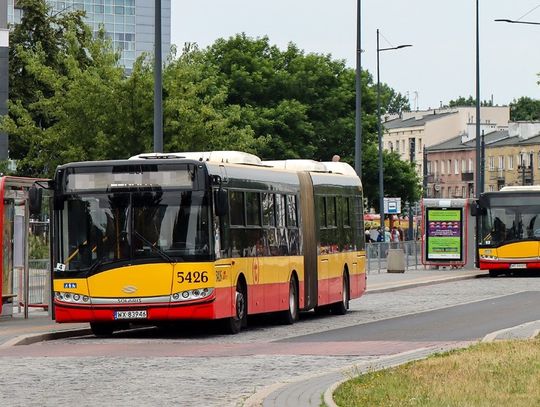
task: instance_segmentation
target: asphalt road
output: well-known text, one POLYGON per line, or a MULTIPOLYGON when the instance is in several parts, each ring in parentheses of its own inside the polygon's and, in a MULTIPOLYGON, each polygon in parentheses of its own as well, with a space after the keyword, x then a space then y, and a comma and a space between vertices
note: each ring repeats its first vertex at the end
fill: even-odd
POLYGON ((283 326, 264 319, 257 321, 239 335, 229 336, 203 330, 191 330, 186 327, 167 333, 157 330, 117 335, 109 339, 86 337, 73 338, 0 349, 0 406, 93 406, 100 405, 131 406, 239 406, 252 394, 277 383, 287 383, 306 377, 371 361, 376 362, 381 357, 421 348, 439 347, 461 341, 464 337, 478 339, 489 330, 506 328, 526 321, 540 319, 540 277, 518 278, 474 279, 367 295, 351 302, 351 312, 344 316, 319 317, 310 312, 293 326, 283 326))

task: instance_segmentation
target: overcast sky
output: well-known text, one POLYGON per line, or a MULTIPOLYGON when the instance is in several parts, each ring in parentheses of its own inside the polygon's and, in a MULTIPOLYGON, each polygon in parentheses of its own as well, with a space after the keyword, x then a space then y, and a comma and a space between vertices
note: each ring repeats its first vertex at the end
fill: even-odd
MULTIPOLYGON (((460 96, 475 95, 475 0, 362 0, 362 67, 376 76, 376 29, 381 31, 380 48, 409 44, 414 47, 380 53, 380 79, 399 92, 409 96, 411 108, 434 108, 460 96)), ((201 48, 210 45, 218 38, 227 38, 237 33, 245 32, 250 37, 268 36, 271 43, 283 49, 291 41, 307 53, 331 54, 333 58, 346 60, 348 66, 355 68, 356 36, 356 0, 172 0, 171 42, 181 47, 185 42, 197 42, 201 48)), ((540 70, 540 26, 494 22, 496 18, 517 19, 540 22, 540 0, 480 0, 480 44, 481 100, 493 98, 495 104, 507 104, 523 95, 540 99, 540 87, 537 83, 540 70)))

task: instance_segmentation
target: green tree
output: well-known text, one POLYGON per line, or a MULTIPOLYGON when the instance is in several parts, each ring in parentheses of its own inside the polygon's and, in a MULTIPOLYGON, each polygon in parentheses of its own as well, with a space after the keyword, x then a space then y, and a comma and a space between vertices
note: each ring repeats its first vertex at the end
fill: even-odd
POLYGON ((521 97, 517 100, 514 99, 512 103, 510 103, 510 121, 536 121, 540 120, 540 100, 529 98, 531 97, 521 97))
MULTIPOLYGON (((461 96, 454 100, 450 100, 447 106, 445 107, 451 107, 476 106, 476 100, 473 96, 469 96, 468 98, 461 96)), ((492 100, 487 100, 489 101, 483 100, 485 101, 481 101, 481 106, 485 107, 489 107, 494 105, 492 100)))

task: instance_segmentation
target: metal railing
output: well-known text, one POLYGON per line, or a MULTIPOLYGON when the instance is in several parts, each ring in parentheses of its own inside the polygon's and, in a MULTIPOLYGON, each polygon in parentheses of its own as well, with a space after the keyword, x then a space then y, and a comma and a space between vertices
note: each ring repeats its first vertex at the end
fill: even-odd
POLYGON ((29 260, 28 290, 27 291, 28 300, 26 301, 24 278, 24 268, 14 268, 14 291, 17 295, 18 312, 21 312, 21 307, 24 307, 25 302, 27 302, 29 307, 38 307, 47 310, 50 302, 50 278, 49 259, 44 259, 42 260, 29 260))
POLYGON ((371 273, 385 271, 387 270, 387 259, 388 249, 399 248, 404 250, 405 258, 405 265, 406 269, 417 268, 422 266, 421 251, 421 241, 404 241, 399 243, 383 242, 366 243, 366 269, 367 273, 371 273))

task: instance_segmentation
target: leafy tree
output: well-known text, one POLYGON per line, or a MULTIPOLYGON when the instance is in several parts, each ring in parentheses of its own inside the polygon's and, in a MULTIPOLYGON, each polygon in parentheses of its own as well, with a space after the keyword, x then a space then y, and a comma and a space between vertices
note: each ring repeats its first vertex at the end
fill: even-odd
MULTIPOLYGON (((473 96, 469 96, 469 98, 466 98, 462 96, 461 96, 454 100, 450 100, 450 101, 446 107, 451 107, 476 106, 476 100, 473 96)), ((489 101, 483 100, 485 101, 481 101, 481 106, 485 107, 489 107, 494 105, 492 100, 487 100, 489 101)))
MULTIPOLYGON (((399 154, 395 152, 390 152, 385 150, 383 153, 383 162, 384 192, 386 197, 400 197, 403 202, 417 202, 421 196, 421 180, 417 173, 414 165, 407 161, 401 160, 399 154)), ((378 162, 379 152, 376 144, 372 142, 363 153, 364 169, 362 182, 364 187, 364 195, 368 200, 368 205, 375 208, 378 212, 380 195, 379 184, 379 167, 378 162)))
POLYGON ((540 120, 540 100, 533 99, 529 97, 522 97, 517 100, 514 99, 512 103, 510 103, 510 121, 536 121, 540 120))

